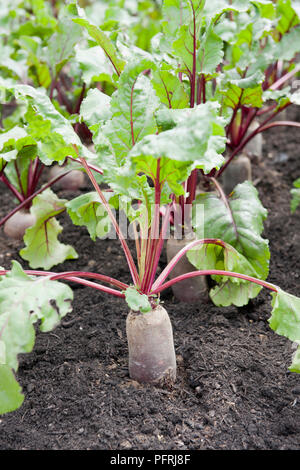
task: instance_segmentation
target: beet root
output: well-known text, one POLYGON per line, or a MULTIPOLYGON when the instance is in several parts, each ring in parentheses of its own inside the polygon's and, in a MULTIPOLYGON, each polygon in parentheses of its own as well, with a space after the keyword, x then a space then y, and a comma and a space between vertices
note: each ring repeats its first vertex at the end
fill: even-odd
POLYGON ((222 185, 226 194, 230 194, 232 192, 236 185, 242 183, 247 180, 252 181, 252 172, 250 159, 245 155, 242 154, 237 157, 233 159, 225 170, 222 176, 222 185))
MULTIPOLYGON (((84 173, 80 170, 72 170, 54 184, 58 189, 74 191, 79 189, 83 187, 85 183, 85 177, 84 173)), ((58 165, 54 165, 50 170, 49 174, 49 178, 51 179, 67 171, 67 168, 63 166, 62 167, 58 165)))
MULTIPOLYGON (((208 291, 207 280, 205 276, 197 276, 195 277, 186 279, 172 285, 172 290, 174 295, 177 300, 187 303, 195 303, 207 301, 208 297, 208 291)), ((177 253, 194 239, 180 239, 171 238, 167 240, 167 259, 169 263, 177 253)), ((191 264, 186 255, 184 255, 174 267, 169 277, 172 279, 180 275, 197 270, 197 268, 191 264)))
MULTIPOLYGON (((262 133, 258 133, 247 143, 244 150, 247 155, 257 157, 259 161, 261 161, 263 157, 263 138, 262 133)), ((249 129, 247 133, 247 136, 257 129, 259 127, 259 123, 257 121, 253 121, 249 127, 249 129)))
POLYGON ((174 346, 172 327, 168 313, 161 305, 159 305, 149 312, 145 313, 131 311, 127 316, 126 327, 129 355, 129 373, 131 378, 141 383, 148 383, 163 386, 170 386, 176 381, 176 358, 174 346))
POLYGON ((19 210, 6 221, 4 225, 4 233, 10 238, 17 240, 22 240, 24 236, 26 229, 34 225, 35 221, 35 216, 30 213, 29 211, 25 210, 19 210))

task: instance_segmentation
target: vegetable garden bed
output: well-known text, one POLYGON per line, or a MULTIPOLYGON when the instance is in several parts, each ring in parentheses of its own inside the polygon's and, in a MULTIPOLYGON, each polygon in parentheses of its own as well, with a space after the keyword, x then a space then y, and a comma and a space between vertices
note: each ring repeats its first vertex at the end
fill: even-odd
MULTIPOLYGON (((139 384, 128 377, 128 354, 125 326, 128 309, 123 300, 76 284, 74 291, 73 312, 64 318, 60 326, 48 333, 37 332, 35 347, 31 354, 21 356, 17 378, 27 398, 19 409, 0 417, 0 449, 114 449, 190 449, 238 450, 243 449, 299 449, 300 437, 300 375, 288 371, 294 343, 272 332, 268 324, 270 313, 270 294, 265 289, 245 307, 216 307, 211 302, 201 305, 182 304, 174 299, 171 289, 164 291, 162 297, 171 318, 178 366, 177 380, 173 388, 165 389, 139 384)), ((253 178, 264 206, 270 211, 265 224, 264 236, 269 239, 271 255, 269 281, 294 295, 299 295, 300 231, 299 209, 293 216, 290 211, 290 191, 293 181, 300 176, 299 154, 300 134, 297 129, 280 127, 266 131, 263 162, 253 164, 253 178)), ((64 242, 72 245, 80 254, 78 259, 67 261, 57 267, 56 271, 80 270, 101 272, 129 283, 128 269, 117 240, 99 240, 93 242, 85 228, 73 225, 64 213, 59 217, 64 229, 60 238, 64 242)), ((20 244, 6 238, 2 230, 0 238, 1 266, 9 270, 12 259, 19 260, 25 270, 28 266, 18 255, 20 244)), ((0 186, 1 216, 13 204, 0 186)), ((289 118, 300 121, 299 108, 292 107, 288 110, 289 118)), ((160 268, 165 266, 165 252, 160 262, 160 268)), ((72 197, 61 192, 60 197, 72 197)))

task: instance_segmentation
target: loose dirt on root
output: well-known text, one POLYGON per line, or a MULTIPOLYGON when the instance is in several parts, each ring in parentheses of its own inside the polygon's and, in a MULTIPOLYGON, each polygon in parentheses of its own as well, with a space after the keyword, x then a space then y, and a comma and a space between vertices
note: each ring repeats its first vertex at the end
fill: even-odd
MULTIPOLYGON (((172 321, 178 366, 178 377, 175 387, 167 390, 139 384, 131 380, 128 375, 125 324, 127 309, 124 301, 85 287, 73 286, 75 295, 73 310, 56 329, 49 333, 37 332, 36 343, 32 353, 21 356, 17 376, 25 394, 25 400, 20 409, 0 417, 0 450, 101 450, 150 449, 159 450, 257 450, 300 450, 300 376, 288 371, 294 349, 291 342, 273 332, 268 325, 271 308, 269 292, 263 291, 246 307, 217 308, 209 302, 199 305, 180 304, 174 299, 171 291, 166 291, 162 298, 172 321)), ((290 212, 290 191, 293 181, 300 176, 300 134, 297 129, 280 127, 265 132, 264 157, 262 162, 253 161, 254 180, 262 202, 269 212, 265 225, 264 236, 270 240, 271 258, 269 280, 295 295, 299 295, 300 235, 300 209, 292 216, 290 212)), ((85 228, 72 225, 66 214, 59 219, 64 228, 60 238, 63 242, 72 244, 80 254, 79 260, 65 262, 54 270, 81 270, 98 271, 130 283, 128 270, 117 240, 91 240, 85 228)), ((19 260, 26 269, 28 265, 17 254, 22 245, 8 240, 0 230, 0 265, 9 268, 12 259, 19 260)), ((1 215, 9 207, 13 207, 13 203, 1 184, 1 215)), ((293 107, 289 112, 289 118, 300 120, 299 110, 293 107)), ((60 191, 59 196, 70 197, 80 193, 68 195, 60 191)), ((165 253, 161 260, 160 269, 165 265, 165 253)))

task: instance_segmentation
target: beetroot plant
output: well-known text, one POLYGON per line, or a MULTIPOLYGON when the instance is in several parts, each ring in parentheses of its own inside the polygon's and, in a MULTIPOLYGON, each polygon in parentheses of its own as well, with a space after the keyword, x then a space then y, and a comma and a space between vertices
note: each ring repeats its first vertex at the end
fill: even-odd
POLYGON ((250 161, 246 158, 254 153, 261 159, 263 158, 262 145, 262 139, 255 142, 260 137, 269 129, 279 126, 287 126, 300 127, 299 122, 290 121, 280 115, 292 104, 299 104, 299 93, 293 89, 293 82, 300 69, 298 62, 300 26, 299 11, 295 2, 282 0, 273 3, 254 2, 251 9, 246 14, 235 16, 236 24, 235 34, 224 36, 224 30, 220 37, 227 37, 227 46, 225 51, 221 74, 217 79, 215 90, 222 97, 223 113, 229 112, 229 119, 226 129, 227 142, 226 161, 223 166, 214 176, 218 179, 222 174, 224 178, 224 188, 228 194, 234 187, 234 182, 240 182, 246 174, 251 179, 250 161), (235 171, 240 173, 235 179, 235 171))
MULTIPOLYGON (((27 116, 27 129, 41 151, 54 161, 61 152, 79 161, 93 185, 94 191, 82 195, 66 203, 69 215, 75 224, 86 226, 92 238, 105 235, 112 228, 118 239, 128 265, 131 281, 127 283, 101 273, 78 271, 60 272, 25 270, 15 261, 10 269, 1 269, 0 281, 0 413, 10 412, 21 406, 24 398, 15 376, 18 369, 18 354, 30 352, 33 348, 37 323, 43 332, 52 330, 66 314, 71 313, 73 294, 68 282, 81 284, 124 299, 128 306, 127 330, 129 375, 138 382, 170 387, 176 379, 176 359, 170 318, 160 299, 161 292, 174 284, 202 276, 211 276, 216 283, 210 292, 212 301, 219 305, 244 305, 263 288, 270 290, 272 298, 272 311, 269 321, 271 329, 296 343, 300 343, 300 299, 286 292, 265 280, 268 263, 258 245, 265 213, 250 182, 240 186, 229 214, 248 205, 248 217, 242 217, 234 227, 239 230, 238 248, 218 237, 199 237, 180 250, 157 276, 157 269, 164 242, 170 235, 170 216, 176 199, 186 195, 184 183, 190 179, 196 169, 208 175, 215 169, 221 168, 226 140, 224 121, 220 116, 218 103, 212 101, 180 109, 170 109, 162 102, 151 79, 159 70, 155 61, 138 58, 129 60, 118 71, 117 88, 110 98, 99 91, 88 94, 82 108, 92 133, 95 151, 94 162, 103 172, 101 181, 106 183, 106 190, 102 189, 97 181, 98 173, 90 163, 91 155, 80 141, 69 121, 56 111, 46 95, 41 96, 30 86, 19 86, 13 89, 33 106, 27 116), (178 263, 186 253, 196 267, 193 271, 168 279, 178 263), (128 242, 129 234, 135 240, 135 257, 128 242), (117 218, 117 213, 126 215, 126 225, 117 218), (95 113, 95 99, 102 104, 95 113)), ((203 204, 222 212, 222 201, 212 194, 203 201, 195 199, 194 208, 187 207, 199 235, 201 231, 198 214, 203 204)), ((300 372, 300 352, 299 347, 289 368, 292 372, 300 372)), ((220 217, 215 223, 215 231, 222 229, 220 217)))

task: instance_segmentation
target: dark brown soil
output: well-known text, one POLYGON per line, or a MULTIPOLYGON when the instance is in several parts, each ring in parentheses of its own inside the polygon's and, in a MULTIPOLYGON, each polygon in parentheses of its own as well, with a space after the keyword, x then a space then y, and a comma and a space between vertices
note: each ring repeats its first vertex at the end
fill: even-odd
MULTIPOLYGON (((264 291, 245 308, 217 308, 210 303, 194 306, 177 303, 168 290, 162 298, 172 320, 178 365, 178 380, 172 390, 141 385, 130 380, 128 375, 125 324, 127 309, 125 302, 85 287, 77 287, 75 291, 74 310, 52 333, 38 333, 34 351, 21 357, 17 376, 26 397, 22 407, 16 411, 0 417, 0 450, 56 450, 110 450, 140 449, 155 450, 273 450, 300 450, 300 376, 288 371, 293 351, 293 343, 275 334, 268 326, 270 311, 270 294, 264 291)), ((262 202, 269 212, 265 227, 265 235, 269 240, 272 255, 269 280, 293 294, 299 295, 300 235, 300 222, 299 211, 292 216, 289 209, 291 184, 300 174, 299 148, 300 134, 296 129, 276 128, 265 133, 264 162, 254 164, 254 177, 262 202)), ((65 215, 61 221, 65 227, 61 239, 75 247, 80 254, 79 260, 67 262, 56 270, 97 270, 129 283, 129 274, 117 240, 108 240, 92 242, 86 230, 72 225, 65 215)), ((0 265, 10 268, 11 259, 17 259, 27 267, 18 255, 18 245, 6 239, 1 231, 0 240, 0 265)), ((12 203, 1 187, 1 214, 12 203)), ((299 110, 293 108, 289 114, 300 122, 299 110)))

